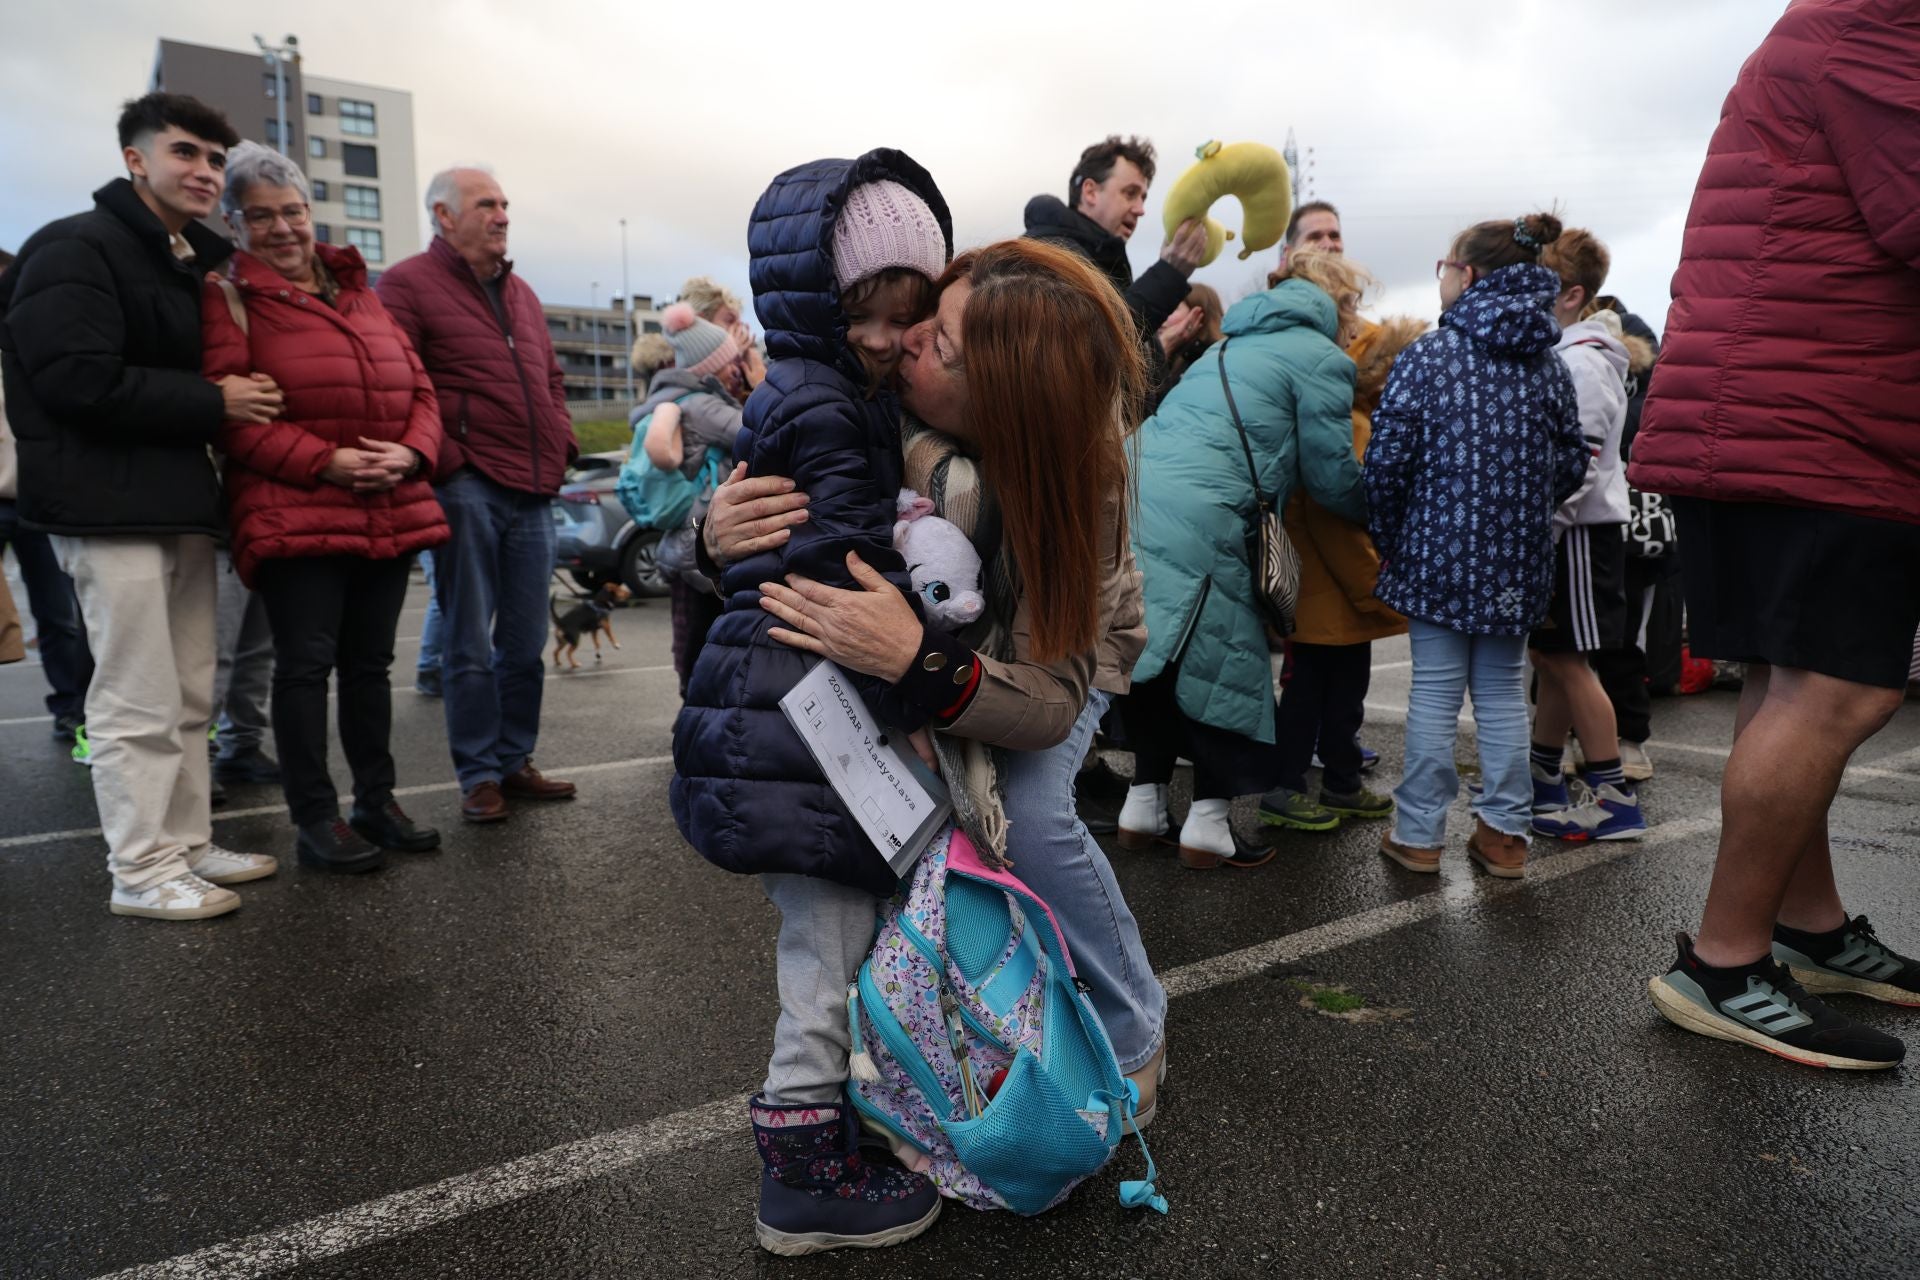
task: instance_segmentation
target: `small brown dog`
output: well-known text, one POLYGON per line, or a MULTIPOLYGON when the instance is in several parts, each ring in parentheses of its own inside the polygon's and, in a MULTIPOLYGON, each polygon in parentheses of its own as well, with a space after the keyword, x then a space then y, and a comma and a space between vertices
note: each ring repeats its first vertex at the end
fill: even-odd
POLYGON ((554 624, 555 646, 553 657, 556 668, 562 665, 563 652, 570 665, 569 670, 578 669, 577 648, 583 637, 590 635, 593 641, 595 662, 601 661, 600 637, 603 633, 614 649, 620 648, 611 625, 611 614, 615 606, 630 599, 633 592, 623 583, 616 581, 606 584, 562 614, 558 609, 556 596, 550 596, 550 616, 554 624))

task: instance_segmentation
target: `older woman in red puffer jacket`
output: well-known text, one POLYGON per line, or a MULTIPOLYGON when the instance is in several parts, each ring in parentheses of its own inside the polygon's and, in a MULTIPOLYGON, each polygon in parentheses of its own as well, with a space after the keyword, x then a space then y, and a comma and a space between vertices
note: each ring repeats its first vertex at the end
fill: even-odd
POLYGON ((386 848, 422 851, 438 846, 438 832, 414 825, 394 801, 395 767, 391 753, 389 669, 414 552, 446 542, 449 528, 428 481, 441 449, 442 427, 432 385, 406 339, 371 289, 359 250, 315 243, 306 181, 296 166, 273 151, 244 142, 230 156, 223 208, 241 246, 224 278, 208 278, 203 297, 204 370, 209 378, 260 373, 272 378, 286 394, 283 416, 264 424, 228 422, 221 431, 235 567, 265 599, 276 646, 272 715, 290 816, 299 830, 296 851, 302 864, 330 871, 374 870, 383 865, 386 848), (354 778, 354 810, 343 821, 327 764, 327 680, 337 667, 340 738, 354 778))

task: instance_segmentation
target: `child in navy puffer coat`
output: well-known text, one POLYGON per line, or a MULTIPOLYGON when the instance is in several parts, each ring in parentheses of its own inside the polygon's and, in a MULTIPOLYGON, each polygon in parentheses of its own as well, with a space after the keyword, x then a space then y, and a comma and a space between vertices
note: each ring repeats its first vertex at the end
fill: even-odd
POLYGON ((1540 248, 1560 235, 1559 219, 1539 213, 1518 220, 1481 223, 1461 234, 1438 268, 1443 306, 1439 327, 1403 352, 1384 390, 1364 468, 1371 534, 1383 561, 1376 596, 1409 618, 1413 663, 1403 781, 1395 793, 1397 818, 1381 852, 1409 870, 1436 872, 1445 843, 1446 813, 1459 792, 1454 750, 1463 693, 1471 687, 1485 789, 1468 855, 1494 876, 1523 876, 1533 800, 1528 765, 1528 716, 1522 669, 1527 634, 1546 614, 1553 586, 1553 512, 1580 484, 1589 465, 1568 370, 1554 350, 1561 333, 1553 311, 1560 278, 1538 263, 1540 248))
MULTIPOLYGON (((866 1165, 856 1149, 857 1123, 844 1096, 851 1044, 845 994, 873 941, 879 899, 895 891, 897 879, 828 783, 778 705, 815 659, 768 636, 780 621, 761 608, 759 585, 795 575, 851 589, 850 551, 915 599, 891 536, 902 477, 899 402, 888 388, 908 329, 929 312, 950 252, 951 224, 945 203, 925 170, 897 150, 876 150, 856 160, 821 160, 780 174, 756 204, 749 227, 750 277, 771 360, 766 380, 749 398, 735 451, 754 475, 785 476, 810 497, 806 517, 784 545, 727 567, 722 583, 726 604, 695 664, 674 733, 673 814, 684 836, 704 857, 731 871, 758 874, 782 918, 777 953, 780 1011, 767 1079, 750 1108, 764 1168, 756 1229, 761 1246, 782 1253, 897 1243, 932 1225, 941 1199, 927 1178, 896 1167, 866 1165)), ((954 698, 951 680, 918 685, 916 672, 896 686, 848 673, 875 715, 899 731, 917 730, 954 698)))

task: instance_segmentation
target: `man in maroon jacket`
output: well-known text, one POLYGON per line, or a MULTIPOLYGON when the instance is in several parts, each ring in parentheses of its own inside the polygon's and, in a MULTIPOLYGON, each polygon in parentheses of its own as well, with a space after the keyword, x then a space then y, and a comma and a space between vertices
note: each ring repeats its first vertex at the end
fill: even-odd
POLYGON ((1667 336, 1628 473, 1639 489, 1675 498, 1693 653, 1750 664, 1723 783, 1723 833, 1698 940, 1680 934, 1677 964, 1650 985, 1656 1007, 1679 1026, 1811 1064, 1856 1069, 1892 1068, 1904 1055, 1902 1042, 1830 1009, 1812 993, 1848 992, 1895 1004, 1920 1005, 1920 966, 1880 943, 1864 916, 1849 918, 1834 882, 1827 817, 1848 760, 1899 708, 1920 607, 1920 245, 1920 10, 1908 0, 1796 0, 1744 68, 1726 103, 1690 211, 1667 336))
POLYGON ((436 492, 452 531, 452 540, 435 551, 436 592, 444 621, 444 700, 451 749, 468 821, 491 822, 507 817, 507 799, 556 800, 574 797, 574 784, 544 777, 533 765, 544 679, 542 650, 548 626, 547 586, 556 553, 550 503, 577 451, 563 385, 539 300, 507 260, 508 202, 498 183, 485 171, 461 167, 436 174, 425 197, 437 234, 427 250, 390 268, 378 282, 377 293, 414 345, 436 388, 446 436, 435 478, 436 492))

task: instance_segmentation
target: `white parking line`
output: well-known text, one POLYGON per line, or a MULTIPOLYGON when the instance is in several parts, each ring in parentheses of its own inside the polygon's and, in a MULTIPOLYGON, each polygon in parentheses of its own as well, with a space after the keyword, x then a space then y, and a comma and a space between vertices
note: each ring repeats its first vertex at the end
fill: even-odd
MULTIPOLYGON (((672 764, 672 756, 664 755, 572 766, 559 766, 542 770, 552 776, 561 778, 619 770, 672 764)), ((36 833, 0 838, 0 849, 23 847, 74 839, 100 836, 103 832, 97 827, 36 833)), ((216 811, 211 818, 216 823, 246 818, 284 814, 286 810, 283 804, 216 811)), ((461 790, 457 781, 395 788, 396 798, 461 790)))
MULTIPOLYGON (((654 1159, 668 1159, 719 1139, 745 1137, 744 1099, 725 1098, 637 1125, 552 1147, 541 1152, 162 1261, 126 1268, 99 1280, 231 1280, 259 1276, 394 1239, 544 1192, 602 1177, 654 1159)), ((1345 947, 1482 900, 1511 895, 1621 859, 1640 849, 1667 844, 1712 830, 1718 823, 1705 817, 1664 823, 1637 844, 1600 844, 1562 853, 1533 863, 1525 880, 1497 881, 1476 877, 1477 896, 1470 900, 1443 893, 1427 893, 1160 974, 1170 998, 1187 996, 1255 976, 1274 966, 1345 947)))

